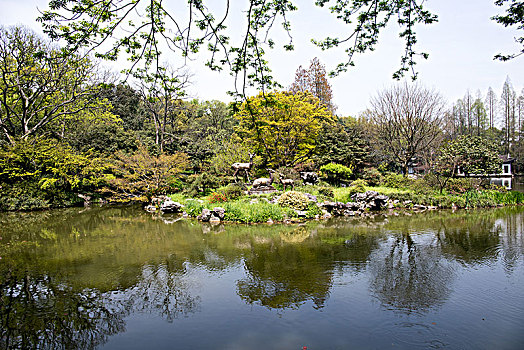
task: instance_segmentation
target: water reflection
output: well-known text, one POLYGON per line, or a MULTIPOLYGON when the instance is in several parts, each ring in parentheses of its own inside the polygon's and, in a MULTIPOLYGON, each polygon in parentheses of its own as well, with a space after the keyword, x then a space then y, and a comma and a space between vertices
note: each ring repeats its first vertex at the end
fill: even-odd
POLYGON ((442 304, 450 293, 450 286, 454 274, 453 270, 443 257, 433 237, 422 237, 421 242, 416 242, 412 235, 408 233, 394 235, 386 240, 373 254, 370 264, 370 275, 372 293, 380 300, 383 305, 394 310, 407 313, 418 312, 425 312, 442 304))
POLYGON ((384 308, 404 315, 423 314, 441 308, 453 291, 458 266, 469 268, 488 266, 502 260, 505 272, 511 276, 524 255, 523 228, 523 207, 486 211, 441 212, 401 217, 378 217, 367 220, 334 220, 298 226, 238 225, 203 226, 197 222, 148 214, 135 207, 82 210, 72 209, 34 213, 0 214, 0 330, 0 348, 95 348, 116 334, 126 332, 126 321, 129 315, 148 314, 169 322, 207 312, 199 284, 205 284, 205 279, 234 270, 239 274, 234 281, 235 297, 245 305, 258 305, 267 310, 327 309, 336 281, 348 283, 357 278, 365 278, 371 294, 384 308), (194 266, 204 273, 204 280, 199 280, 187 266, 194 266))
POLYGON ((51 276, 45 275, 33 275, 25 271, 7 269, 4 265, 0 272, 2 279, 0 286, 0 348, 6 349, 15 348, 32 349, 36 348, 53 349, 92 349, 106 342, 108 337, 125 330, 125 323, 123 318, 129 313, 102 293, 96 290, 87 290, 77 291, 51 276))

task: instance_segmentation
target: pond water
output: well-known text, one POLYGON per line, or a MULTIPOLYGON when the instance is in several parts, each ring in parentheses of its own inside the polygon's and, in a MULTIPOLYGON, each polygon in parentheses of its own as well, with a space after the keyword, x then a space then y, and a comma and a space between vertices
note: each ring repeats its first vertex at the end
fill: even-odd
POLYGON ((524 206, 481 211, 434 212, 409 216, 383 216, 365 220, 334 220, 296 225, 234 225, 204 226, 198 222, 147 214, 136 207, 70 209, 31 213, 0 213, 0 348, 99 349, 304 349, 419 349, 438 348, 461 349, 524 349, 524 206))

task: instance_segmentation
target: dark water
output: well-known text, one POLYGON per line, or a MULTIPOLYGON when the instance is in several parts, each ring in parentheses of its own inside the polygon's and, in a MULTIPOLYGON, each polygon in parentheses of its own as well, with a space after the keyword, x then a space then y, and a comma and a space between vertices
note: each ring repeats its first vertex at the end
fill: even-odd
POLYGON ((378 218, 366 221, 336 220, 299 226, 252 226, 230 225, 211 228, 192 221, 166 221, 133 208, 73 209, 33 213, 0 214, 0 348, 109 349, 300 349, 305 346, 309 349, 524 349, 524 207, 483 211, 442 212, 400 217, 378 218))

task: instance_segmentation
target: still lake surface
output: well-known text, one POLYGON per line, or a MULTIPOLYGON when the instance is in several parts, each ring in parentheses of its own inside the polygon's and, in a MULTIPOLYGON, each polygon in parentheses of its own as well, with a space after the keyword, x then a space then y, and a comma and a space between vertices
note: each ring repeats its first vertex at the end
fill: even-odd
POLYGON ((103 349, 301 349, 305 346, 309 349, 524 349, 524 207, 452 212, 447 211, 359 220, 342 219, 296 225, 232 225, 206 226, 195 221, 148 214, 135 207, 70 209, 30 213, 0 213, 0 348, 103 349))

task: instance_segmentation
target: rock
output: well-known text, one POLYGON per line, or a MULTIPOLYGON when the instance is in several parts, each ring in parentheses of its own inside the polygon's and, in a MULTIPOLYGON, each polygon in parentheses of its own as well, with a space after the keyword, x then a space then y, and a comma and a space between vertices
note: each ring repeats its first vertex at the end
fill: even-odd
MULTIPOLYGON (((88 195, 81 194, 77 194, 78 197, 84 200, 84 207, 87 207, 91 205, 91 201, 92 197, 88 195)), ((1 189, 1 185, 0 187, 1 189)))
POLYGON ((354 201, 354 202, 359 204, 361 209, 368 209, 373 211, 377 211, 383 209, 387 206, 389 200, 389 196, 382 195, 375 191, 368 191, 364 193, 356 193, 351 197, 354 201))
POLYGON ((427 209, 430 210, 436 210, 439 209, 435 206, 428 206, 427 209))
POLYGON ((273 224, 274 223, 272 219, 270 217, 267 222, 267 224, 273 224))
POLYGON ((214 215, 211 215, 210 220, 209 218, 209 223, 213 224, 217 224, 221 222, 220 218, 214 215))
POLYGON ((322 219, 328 219, 332 218, 332 215, 329 213, 325 213, 322 215, 322 219))
POLYGON ((267 194, 275 192, 277 192, 277 190, 271 185, 263 185, 256 187, 252 187, 248 192, 249 195, 263 194, 267 194))
POLYGON ((153 205, 148 205, 144 207, 144 210, 148 212, 152 213, 157 211, 157 207, 153 205))
POLYGON ((301 172, 300 175, 301 179, 302 178, 304 185, 314 185, 318 183, 318 177, 317 173, 313 172, 301 172))
POLYGON ((160 211, 163 213, 179 213, 184 206, 181 204, 177 202, 175 202, 170 199, 168 199, 163 202, 160 207, 160 211))
POLYGON ((225 216, 225 209, 221 207, 214 207, 213 210, 213 216, 214 216, 220 219, 218 220, 223 220, 225 216))
POLYGON ((304 211, 295 210, 295 211, 297 214, 299 218, 305 218, 307 214, 307 213, 308 212, 304 211))
POLYGON ((413 204, 413 209, 416 210, 424 211, 428 208, 427 207, 423 205, 415 204, 414 206, 413 204))
POLYGON ((207 209, 203 209, 201 214, 198 217, 197 215, 197 219, 202 221, 205 222, 209 222, 209 221, 211 218, 212 214, 211 210, 207 209))
POLYGON ((256 198, 254 198, 250 200, 250 204, 254 204, 259 203, 259 200, 256 198))
POLYGON ((162 205, 165 201, 169 201, 171 200, 169 197, 165 196, 161 195, 163 196, 153 197, 151 200, 151 205, 158 207, 162 205))
POLYGON ((184 218, 188 218, 190 216, 187 214, 188 213, 184 211, 182 214, 183 219, 184 218))
POLYGON ((411 200, 407 200, 403 202, 403 205, 406 206, 412 204, 412 201, 411 200))

